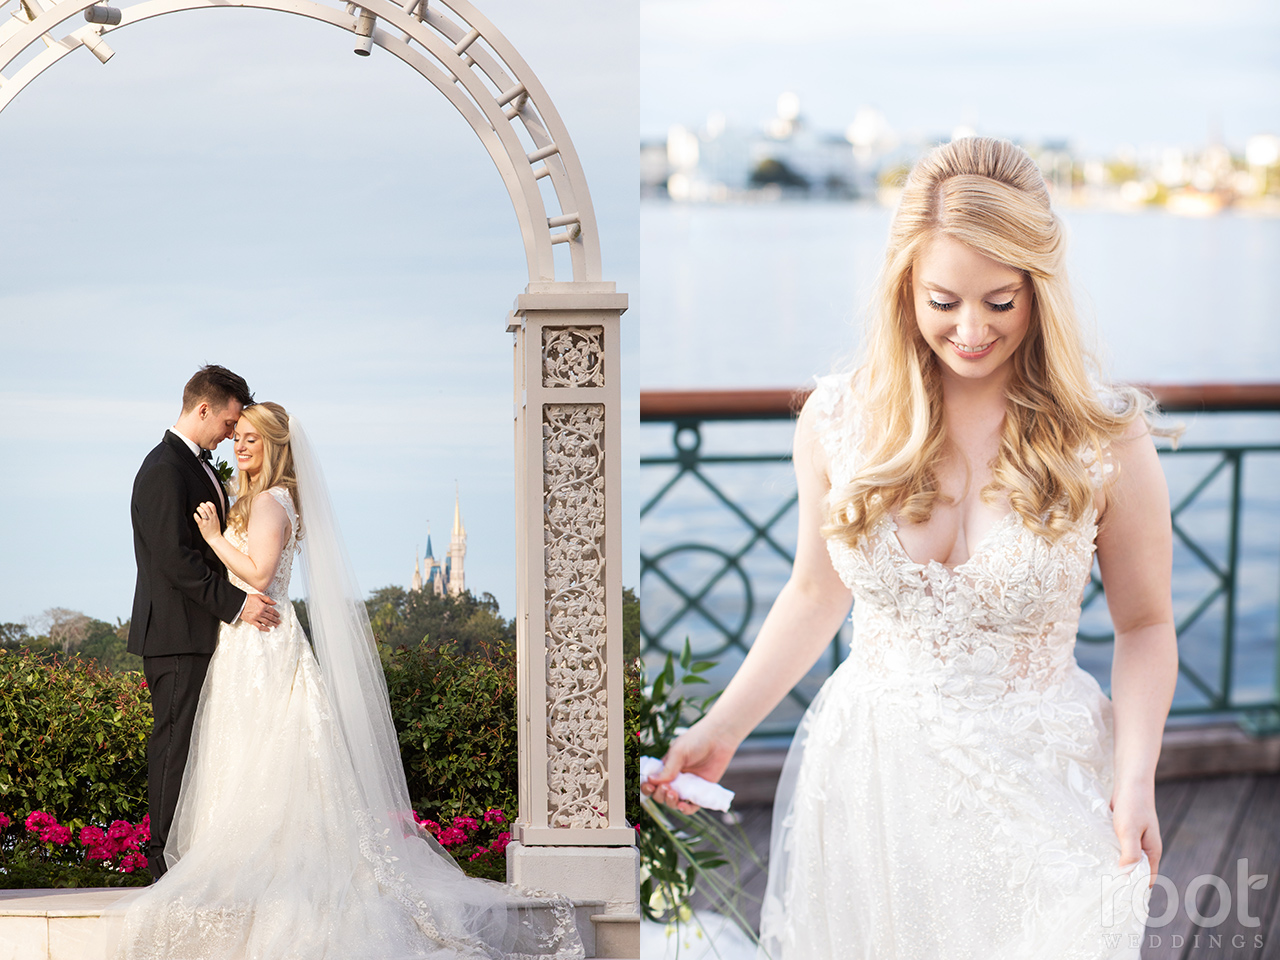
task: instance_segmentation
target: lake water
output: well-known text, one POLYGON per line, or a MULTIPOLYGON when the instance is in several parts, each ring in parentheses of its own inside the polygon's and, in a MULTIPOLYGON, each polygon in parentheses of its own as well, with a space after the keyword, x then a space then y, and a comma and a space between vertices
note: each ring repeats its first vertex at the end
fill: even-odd
MULTIPOLYGON (((801 385, 851 352, 856 341, 858 319, 880 268, 891 211, 876 205, 790 202, 732 205, 679 205, 655 201, 641 203, 642 284, 632 308, 642 330, 641 389, 801 385)), ((1204 219, 1178 218, 1162 212, 1125 213, 1070 209, 1061 212, 1069 232, 1068 263, 1084 325, 1097 331, 1105 371, 1115 378, 1171 382, 1277 380, 1280 370, 1280 219, 1227 215, 1204 219)))
MULTIPOLYGON (((856 341, 858 312, 868 300, 882 257, 891 211, 870 205, 784 203, 692 207, 656 202, 642 204, 642 287, 634 302, 635 322, 641 325, 641 389, 801 386, 847 357, 856 341)), ((1195 221, 1165 214, 1067 210, 1062 213, 1071 235, 1069 261, 1079 309, 1107 376, 1156 382, 1280 381, 1280 220, 1227 216, 1195 221)), ((706 612, 753 637, 789 570, 782 553, 794 547, 795 509, 777 515, 794 490, 789 464, 710 467, 705 473, 756 522, 778 515, 766 538, 754 538, 748 525, 722 508, 707 488, 683 480, 641 524, 642 549, 648 556, 677 544, 714 543, 741 557, 707 594, 706 612)), ((1246 457, 1233 686, 1238 702, 1270 699, 1274 689, 1280 559, 1280 454, 1246 457)), ((1224 471, 1198 498, 1181 523, 1214 564, 1226 567, 1229 478, 1224 471)), ((1188 429, 1185 444, 1232 442, 1280 444, 1280 415, 1178 416, 1188 429)), ((790 443, 789 423, 709 424, 703 431, 703 453, 786 453, 790 443)), ((1215 686, 1219 681, 1224 602, 1220 597, 1180 637, 1181 656, 1215 686)), ((1175 614, 1185 618, 1218 582, 1205 562, 1179 541, 1175 547, 1175 614)), ((677 646, 687 634, 697 648, 722 660, 716 679, 725 680, 740 661, 740 651, 726 649, 701 615, 688 614, 670 626, 665 643, 677 646)), ((704 583, 725 561, 703 548, 674 551, 661 562, 664 571, 685 586, 704 583)), ((1164 460, 1175 503, 1212 468, 1216 457, 1186 455, 1164 460)), ((644 624, 651 631, 677 611, 675 597, 652 572, 641 581, 644 624)), ((776 730, 789 727, 831 667, 826 657, 769 721, 776 730)), ((657 423, 641 428, 641 457, 671 455, 671 428, 657 423)), ((1111 645, 1081 643, 1077 658, 1107 686, 1111 645)), ((642 469, 642 503, 671 475, 666 466, 642 469)), ((1081 620, 1085 632, 1107 632, 1106 605, 1099 600, 1081 620)), ((1174 706, 1193 706, 1204 699, 1183 677, 1174 706)))

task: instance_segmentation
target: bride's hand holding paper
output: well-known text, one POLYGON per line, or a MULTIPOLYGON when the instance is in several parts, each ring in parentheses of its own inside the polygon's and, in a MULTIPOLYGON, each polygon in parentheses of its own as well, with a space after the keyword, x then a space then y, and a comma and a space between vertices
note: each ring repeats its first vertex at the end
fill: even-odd
MULTIPOLYGON (((673 777, 664 789, 678 796, 681 804, 728 812, 734 793, 719 784, 705 779, 695 774, 683 772, 673 777)), ((663 773, 663 763, 655 757, 640 757, 640 774, 643 787, 653 776, 663 773)))
POLYGON ((640 788, 644 794, 685 814, 694 813, 701 806, 711 806, 697 801, 695 797, 686 797, 674 784, 678 776, 689 774, 714 784, 722 777, 737 747, 737 743, 717 734, 710 723, 704 718, 675 740, 663 759, 661 769, 646 776, 642 767, 640 788))

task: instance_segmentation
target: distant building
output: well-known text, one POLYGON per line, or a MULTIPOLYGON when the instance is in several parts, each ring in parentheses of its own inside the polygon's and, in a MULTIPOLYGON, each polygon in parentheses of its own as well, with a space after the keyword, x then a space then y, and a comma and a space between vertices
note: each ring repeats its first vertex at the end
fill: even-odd
POLYGON ((411 591, 421 592, 424 586, 438 596, 450 595, 455 597, 466 591, 464 565, 466 550, 466 533, 460 514, 460 502, 455 494, 455 510, 449 548, 442 562, 434 557, 429 527, 425 555, 420 562, 415 556, 415 568, 411 585, 411 591))
MULTIPOLYGON (((757 130, 736 126, 721 113, 712 113, 700 129, 671 125, 664 140, 648 140, 641 143, 641 197, 693 203, 748 202, 793 197, 827 200, 873 198, 891 208, 898 204, 906 177, 915 162, 935 146, 981 133, 975 124, 964 122, 946 130, 908 132, 896 130, 878 108, 859 105, 843 134, 816 129, 806 121, 798 95, 783 92, 778 98, 776 114, 757 130)), ((1094 205, 1122 211, 1161 207, 1174 214, 1204 216, 1235 206, 1274 216, 1280 214, 1280 135, 1259 133, 1249 137, 1242 154, 1226 143, 1215 126, 1202 147, 1155 145, 1138 150, 1122 145, 1109 156, 1082 157, 1065 136, 1021 144, 1038 164, 1057 205, 1094 205)))

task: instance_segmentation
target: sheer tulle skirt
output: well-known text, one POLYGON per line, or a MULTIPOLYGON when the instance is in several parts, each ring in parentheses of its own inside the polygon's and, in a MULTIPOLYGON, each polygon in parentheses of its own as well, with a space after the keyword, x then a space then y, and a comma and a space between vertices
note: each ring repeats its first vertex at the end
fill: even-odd
POLYGON ((391 861, 364 810, 347 745, 331 715, 324 679, 288 601, 278 604, 285 622, 265 634, 246 624, 223 627, 198 708, 190 755, 166 854, 170 867, 162 880, 129 900, 109 920, 109 957, 136 960, 236 960, 297 958, 338 960, 581 955, 567 903, 550 910, 525 911, 512 888, 470 878, 430 839, 413 840, 409 862, 391 861))
MULTIPOLYGON (((1134 916, 1130 876, 1122 874, 1109 808, 1111 769, 1110 705, 1095 682, 1074 664, 1055 687, 1030 696, 955 698, 938 689, 955 678, 919 676, 890 681, 848 660, 823 688, 801 723, 784 767, 774 809, 768 888, 762 914, 763 954, 778 960, 886 960, 890 958, 1088 960, 1139 956, 1130 934, 1142 934, 1142 922, 1134 916)), ((1145 876, 1145 859, 1131 876, 1145 876)))

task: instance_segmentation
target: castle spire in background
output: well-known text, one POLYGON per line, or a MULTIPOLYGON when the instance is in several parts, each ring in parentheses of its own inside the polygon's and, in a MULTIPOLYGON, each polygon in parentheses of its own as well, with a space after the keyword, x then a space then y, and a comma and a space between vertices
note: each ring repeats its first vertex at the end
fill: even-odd
POLYGON ((460 513, 460 500, 457 482, 455 480, 455 510, 448 557, 447 560, 448 590, 451 595, 460 595, 465 589, 464 561, 466 552, 466 534, 460 513))
POLYGON ((418 557, 415 555, 415 570, 412 581, 411 590, 419 593, 424 587, 437 596, 456 596, 466 591, 464 565, 466 550, 466 530, 461 518, 459 490, 455 481, 455 506, 452 533, 448 550, 441 561, 434 558, 429 520, 425 554, 420 569, 418 557))

